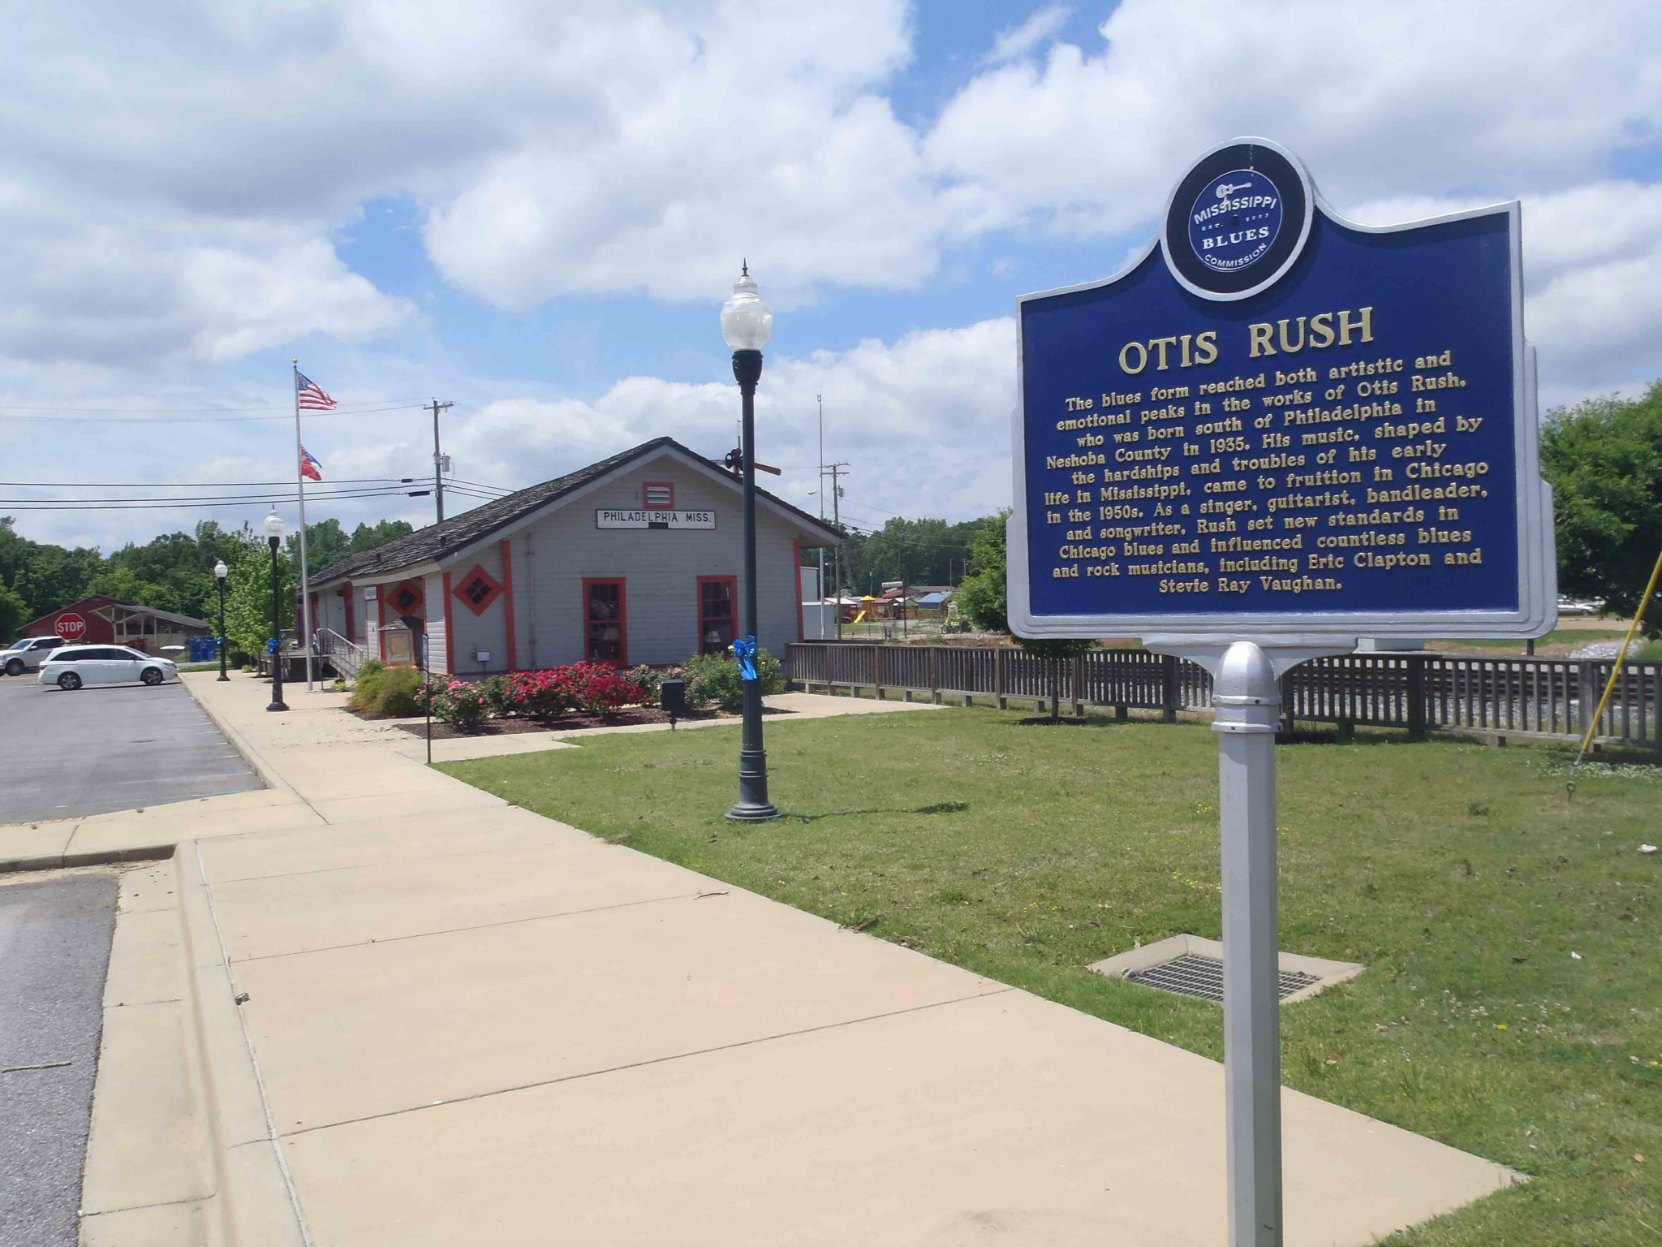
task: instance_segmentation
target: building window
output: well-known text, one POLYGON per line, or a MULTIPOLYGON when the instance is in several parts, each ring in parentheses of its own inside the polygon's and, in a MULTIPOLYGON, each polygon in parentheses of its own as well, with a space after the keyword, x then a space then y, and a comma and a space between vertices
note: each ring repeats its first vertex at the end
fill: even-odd
POLYGON ((674 509, 674 484, 667 482, 645 482, 643 486, 644 509, 670 510, 674 509))
POLYGON ((625 585, 624 579, 584 579, 583 584, 585 611, 585 658, 592 662, 608 662, 620 667, 627 664, 627 623, 625 585))
POLYGON ((737 623, 737 580, 731 576, 698 578, 699 652, 705 654, 718 654, 724 652, 735 638, 737 623))
POLYGON ((460 582, 452 592, 476 614, 482 615, 504 590, 502 585, 480 566, 475 566, 460 582))

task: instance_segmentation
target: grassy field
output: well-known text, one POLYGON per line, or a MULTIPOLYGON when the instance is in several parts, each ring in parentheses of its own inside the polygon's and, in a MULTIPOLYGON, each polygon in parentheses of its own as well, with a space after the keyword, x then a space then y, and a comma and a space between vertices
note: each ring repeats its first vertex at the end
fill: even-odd
MULTIPOLYGON (((1367 964, 1361 978, 1283 1012, 1284 1074, 1287 1084, 1512 1166, 1535 1179, 1390 1241, 1440 1247, 1543 1244, 1653 1245, 1662 1240, 1662 962, 1657 943, 1662 854, 1640 855, 1639 843, 1662 841, 1662 769, 1588 766, 1572 777, 1561 753, 1367 738, 1348 745, 1303 745, 1279 750, 1282 948, 1367 964)), ((1221 1010, 1086 972, 1088 962, 1180 932, 1219 936, 1215 736, 1203 726, 1091 721, 1079 726, 1024 725, 1014 712, 948 711, 767 725, 773 799, 789 817, 768 826, 733 826, 721 817, 736 795, 736 730, 622 735, 583 741, 580 749, 447 765, 445 769, 517 804, 1210 1056, 1221 1056, 1221 1010)))

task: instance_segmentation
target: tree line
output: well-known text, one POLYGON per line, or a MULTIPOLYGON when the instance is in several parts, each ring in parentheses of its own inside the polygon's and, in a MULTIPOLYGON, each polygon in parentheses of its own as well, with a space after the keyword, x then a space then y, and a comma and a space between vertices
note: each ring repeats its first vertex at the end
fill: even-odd
MULTIPOLYGON (((270 634, 269 549, 265 537, 246 524, 240 529, 227 529, 212 521, 199 522, 192 531, 163 534, 142 545, 132 542, 106 555, 92 547, 71 548, 29 540, 16 533, 13 517, 0 517, 0 639, 11 640, 22 624, 90 596, 103 595, 218 623, 218 592, 212 568, 222 559, 227 565, 227 620, 235 613, 249 616, 241 643, 235 631, 227 629, 240 650, 251 653, 270 634)), ((413 531, 409 523, 397 519, 357 525, 349 534, 335 518, 307 525, 307 564, 314 574, 345 555, 370 549, 413 531)), ((288 580, 298 565, 298 534, 290 534, 279 559, 288 580)))

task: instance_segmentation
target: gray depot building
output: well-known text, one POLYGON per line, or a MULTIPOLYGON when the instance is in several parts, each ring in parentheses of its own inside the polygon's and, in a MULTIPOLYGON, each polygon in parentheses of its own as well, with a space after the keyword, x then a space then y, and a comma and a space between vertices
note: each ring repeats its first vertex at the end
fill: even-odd
MULTIPOLYGON (((335 563, 311 580, 314 628, 333 630, 388 662, 410 661, 409 635, 400 621, 419 620, 426 630, 433 671, 465 676, 535 669, 587 659, 626 665, 677 663, 697 653, 724 649, 739 633, 743 562, 742 485, 733 473, 665 436, 335 563)), ((800 552, 837 543, 836 530, 765 491, 757 490, 759 642, 774 654, 802 636, 800 552)))

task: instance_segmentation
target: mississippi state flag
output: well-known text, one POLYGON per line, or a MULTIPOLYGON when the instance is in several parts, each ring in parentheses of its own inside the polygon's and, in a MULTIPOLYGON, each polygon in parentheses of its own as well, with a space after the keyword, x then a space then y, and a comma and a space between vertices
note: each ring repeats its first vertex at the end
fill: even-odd
POLYGON ((302 445, 300 453, 300 472, 303 477, 319 482, 323 480, 321 473, 321 464, 306 451, 302 445))

